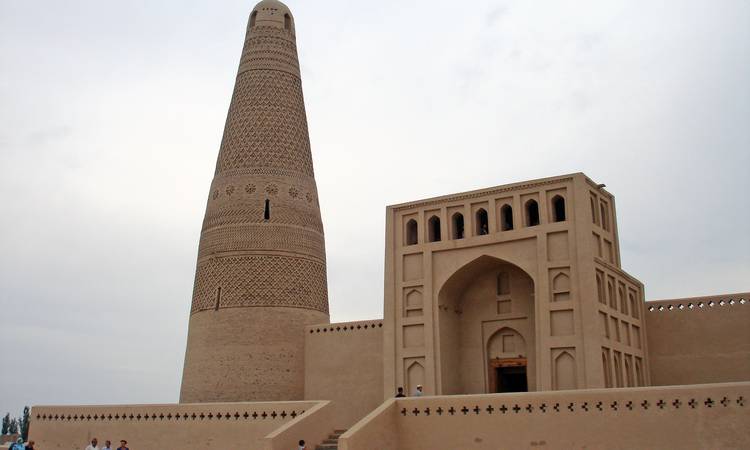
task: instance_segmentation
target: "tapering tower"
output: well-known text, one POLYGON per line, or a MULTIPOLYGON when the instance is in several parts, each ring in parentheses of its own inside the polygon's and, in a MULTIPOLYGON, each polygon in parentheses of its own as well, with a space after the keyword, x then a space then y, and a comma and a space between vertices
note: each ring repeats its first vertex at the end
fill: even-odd
POLYGON ((288 7, 276 0, 264 0, 256 5, 250 16, 244 46, 201 232, 181 392, 180 402, 245 401, 302 400, 304 393, 304 326, 329 321, 324 237, 315 182, 296 46, 294 19, 288 7))

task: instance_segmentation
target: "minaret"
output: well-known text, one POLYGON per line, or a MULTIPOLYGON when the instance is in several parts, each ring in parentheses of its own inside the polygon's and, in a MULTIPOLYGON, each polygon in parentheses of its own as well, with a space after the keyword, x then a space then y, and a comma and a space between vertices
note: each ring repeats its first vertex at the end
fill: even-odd
POLYGON ((304 325, 329 322, 324 236, 314 175, 296 45, 294 20, 288 7, 276 0, 263 0, 251 12, 238 72, 209 196, 200 239, 180 400, 183 402, 302 400, 304 395, 304 325))

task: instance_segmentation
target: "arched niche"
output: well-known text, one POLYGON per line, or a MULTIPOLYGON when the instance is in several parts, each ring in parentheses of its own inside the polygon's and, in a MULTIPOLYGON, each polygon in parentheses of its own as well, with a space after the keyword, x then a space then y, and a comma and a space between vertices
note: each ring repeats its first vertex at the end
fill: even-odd
POLYGON ((475 235, 485 235, 489 233, 489 227, 488 212, 483 208, 481 208, 475 212, 475 235))
POLYGON ((405 302, 408 309, 409 308, 422 307, 423 300, 422 299, 422 293, 418 290, 414 289, 407 293, 405 302))
POLYGON ((441 241, 441 225, 439 217, 433 215, 428 221, 428 242, 437 242, 441 241))
POLYGON ((558 390, 572 390, 577 388, 577 381, 575 357, 568 350, 564 350, 555 357, 553 363, 553 389, 558 390))
POLYGON ((456 240, 464 238, 464 218, 462 214, 457 212, 458 213, 453 214, 452 219, 452 239, 456 240))
POLYGON ((553 282, 553 289, 557 291, 570 291, 570 279, 566 273, 560 272, 554 277, 553 282))
POLYGON ((513 230, 514 226, 513 219, 513 210, 511 205, 506 204, 502 206, 500 211, 501 221, 501 227, 500 227, 502 231, 506 231, 513 230))
POLYGON ((562 301, 566 301, 570 300, 570 279, 568 275, 564 272, 560 272, 554 276, 552 283, 552 302, 562 301))
POLYGON ((540 221, 539 206, 536 200, 530 199, 525 204, 525 226, 530 227, 539 225, 540 221))
POLYGON ((425 381, 425 371, 423 365, 418 361, 413 361, 408 363, 407 362, 406 377, 406 390, 409 395, 411 395, 415 392, 418 385, 424 385, 425 381))
POLYGON ((416 245, 418 242, 418 226, 416 220, 412 219, 406 223, 405 236, 405 245, 416 245))
POLYGON ((602 349, 602 364, 604 383, 605 387, 608 388, 614 387, 612 385, 611 367, 610 365, 609 354, 607 350, 602 349))
POLYGON ((566 221, 566 213, 565 198, 559 195, 557 195, 552 198, 551 204, 552 216, 553 222, 561 222, 566 221))
POLYGON ((526 358, 526 344, 524 338, 515 329, 508 327, 504 327, 492 334, 487 343, 487 355, 489 359, 526 358))
POLYGON ((528 390, 536 390, 536 361, 534 280, 526 271, 508 261, 485 255, 473 260, 454 272, 438 290, 437 329, 436 350, 440 355, 441 391, 445 395, 495 392, 497 387, 493 380, 493 364, 503 363, 497 359, 525 359, 516 363, 525 366, 528 390), (508 293, 498 294, 498 277, 507 275, 508 293), (508 348, 522 342, 522 351, 496 353, 498 348, 508 348), (507 307, 508 300, 513 314, 509 319, 508 314, 502 315, 499 306, 507 307), (503 336, 511 336, 506 339, 507 347, 503 347, 503 336))

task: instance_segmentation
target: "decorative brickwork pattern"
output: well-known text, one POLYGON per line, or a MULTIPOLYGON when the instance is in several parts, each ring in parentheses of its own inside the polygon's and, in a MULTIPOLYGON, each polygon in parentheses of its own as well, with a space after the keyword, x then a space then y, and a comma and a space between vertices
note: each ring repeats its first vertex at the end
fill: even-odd
POLYGON ((221 286, 221 296, 218 308, 267 306, 274 307, 294 307, 312 309, 328 314, 328 309, 325 264, 303 258, 285 256, 254 255, 213 258, 199 264, 196 273, 191 314, 201 311, 215 309, 217 305, 217 289, 221 286))
POLYGON ((703 301, 698 300, 696 301, 687 301, 674 304, 662 304, 649 306, 647 310, 650 312, 677 311, 711 308, 718 306, 724 306, 745 305, 750 303, 750 301, 743 297, 735 299, 733 298, 703 301))
POLYGON ((242 401, 301 399, 304 393, 304 340, 300 330, 307 324, 328 321, 327 281, 324 232, 320 215, 296 45, 293 19, 287 6, 269 0, 259 4, 251 14, 239 67, 203 221, 191 309, 191 317, 181 393, 181 402, 242 401))
POLYGON ((324 241, 322 234, 311 230, 289 226, 270 226, 263 224, 254 225, 250 224, 241 224, 210 229, 204 232, 201 239, 198 259, 200 260, 224 252, 238 252, 248 250, 275 250, 299 253, 317 259, 323 264, 326 260, 320 257, 325 254, 324 241))
POLYGON ((653 404, 648 399, 640 400, 636 397, 632 400, 621 401, 613 400, 569 402, 523 402, 505 403, 499 402, 494 404, 490 403, 461 404, 460 407, 451 405, 439 406, 435 408, 425 407, 401 408, 399 412, 402 417, 457 416, 501 415, 512 414, 552 414, 624 412, 631 411, 673 411, 682 409, 719 408, 741 408, 746 406, 747 400, 743 395, 735 396, 678 398, 680 397, 664 397, 653 404))
POLYGON ((302 91, 301 80, 294 75, 274 70, 252 70, 243 73, 238 76, 228 116, 216 170, 217 175, 226 170, 247 167, 291 170, 313 178, 313 170, 308 131, 302 91))
POLYGON ((95 412, 89 413, 59 414, 36 414, 35 419, 39 421, 61 421, 70 422, 85 421, 89 422, 134 421, 150 422, 163 421, 175 421, 232 420, 237 421, 242 420, 247 421, 284 419, 289 418, 293 419, 300 415, 304 414, 305 410, 289 410, 284 409, 280 411, 254 410, 216 411, 194 412, 190 413, 170 412, 151 413, 145 412, 100 413, 95 412))
POLYGON ((327 325, 311 327, 308 331, 310 334, 317 333, 331 333, 351 331, 375 330, 375 329, 384 327, 382 321, 376 321, 378 322, 346 323, 339 323, 327 325))
POLYGON ((239 73, 249 70, 266 69, 286 71, 299 77, 299 66, 296 45, 291 35, 285 31, 270 27, 257 26, 249 33, 245 42, 245 46, 240 65, 239 73))
POLYGON ((287 203, 271 203, 272 212, 269 221, 264 220, 264 200, 260 200, 253 204, 232 204, 221 208, 209 209, 206 213, 203 224, 204 233, 213 228, 230 225, 236 225, 258 223, 267 223, 283 225, 293 225, 308 228, 323 234, 322 223, 318 212, 297 208, 287 203))

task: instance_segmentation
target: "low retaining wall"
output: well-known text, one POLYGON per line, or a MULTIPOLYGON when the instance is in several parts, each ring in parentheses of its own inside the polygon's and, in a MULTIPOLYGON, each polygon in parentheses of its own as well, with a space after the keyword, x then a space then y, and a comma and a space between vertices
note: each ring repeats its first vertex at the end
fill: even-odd
POLYGON ((353 427, 341 437, 339 448, 343 450, 398 450, 473 449, 492 450, 537 447, 556 448, 654 449, 659 448, 720 449, 750 448, 750 382, 705 385, 566 391, 393 399, 388 401, 353 427))
MULTIPOLYGON (((30 439, 35 441, 37 447, 46 450, 56 449, 79 450, 85 447, 92 438, 97 437, 101 445, 107 439, 118 445, 120 439, 128 440, 128 447, 140 450, 156 450, 186 448, 217 449, 263 449, 266 445, 265 436, 320 404, 311 400, 298 402, 228 403, 149 405, 92 406, 36 406, 31 410, 30 439)), ((306 439, 302 435, 297 439, 306 439)))
POLYGON ((308 448, 312 449, 322 442, 331 434, 335 431, 333 426, 334 422, 334 407, 332 403, 328 401, 323 401, 312 407, 303 415, 283 425, 278 429, 266 436, 265 441, 265 450, 288 450, 297 448, 300 439, 304 439, 308 448))

